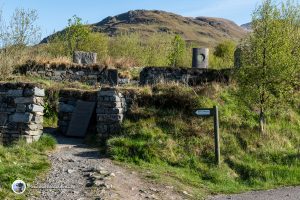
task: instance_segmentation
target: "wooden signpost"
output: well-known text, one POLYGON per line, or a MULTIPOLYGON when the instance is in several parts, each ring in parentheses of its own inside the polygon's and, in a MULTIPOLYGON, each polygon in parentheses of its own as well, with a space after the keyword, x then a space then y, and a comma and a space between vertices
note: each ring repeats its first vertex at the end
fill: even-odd
POLYGON ((219 121, 218 112, 218 108, 219 107, 215 106, 212 108, 201 108, 196 110, 195 113, 198 116, 205 117, 209 117, 213 116, 214 118, 214 132, 215 150, 215 154, 216 164, 219 165, 220 165, 220 152, 219 135, 219 121))

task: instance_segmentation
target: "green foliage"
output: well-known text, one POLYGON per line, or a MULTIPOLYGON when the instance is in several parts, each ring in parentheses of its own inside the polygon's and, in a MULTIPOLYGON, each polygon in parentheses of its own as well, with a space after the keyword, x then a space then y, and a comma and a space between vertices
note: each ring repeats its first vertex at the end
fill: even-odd
POLYGON ((40 28, 36 25, 35 24, 38 18, 38 15, 36 10, 28 10, 16 8, 10 20, 10 23, 6 30, 4 30, 4 34, 7 39, 7 45, 16 45, 20 47, 23 46, 23 47, 30 44, 35 44, 40 38, 40 28))
POLYGON ((75 15, 73 18, 68 20, 68 25, 65 30, 52 37, 46 47, 47 52, 51 55, 55 57, 66 56, 72 56, 74 51, 83 51, 96 52, 98 55, 98 59, 102 59, 107 56, 108 48, 108 38, 106 35, 99 33, 93 33, 87 26, 82 23, 82 19, 75 15))
POLYGON ((57 102, 58 104, 59 96, 59 90, 51 89, 47 89, 46 92, 44 107, 44 117, 43 126, 46 127, 57 127, 58 117, 57 109, 58 107, 57 102))
POLYGON ((298 106, 294 107, 290 106, 290 111, 270 119, 269 134, 264 136, 263 141, 257 132, 256 115, 249 111, 248 106, 236 98, 236 87, 213 84, 205 87, 193 88, 175 85, 160 85, 153 88, 151 92, 140 93, 135 104, 123 124, 122 133, 108 141, 109 153, 115 159, 127 163, 131 163, 156 175, 154 178, 167 184, 171 182, 182 190, 190 191, 195 196, 214 193, 226 193, 239 192, 252 189, 263 189, 287 185, 300 184, 299 168, 300 164, 298 151, 300 138, 300 131, 297 124, 300 119, 300 115, 296 110, 298 106), (193 110, 200 107, 210 107, 217 104, 220 110, 221 138, 221 152, 222 162, 219 168, 214 165, 214 153, 213 124, 212 119, 193 116, 193 110), (174 94, 178 95, 177 99, 174 94))
POLYGON ((254 110, 258 110, 261 132, 264 132, 264 126, 266 122, 266 118, 272 110, 272 112, 285 105, 294 96, 294 92, 299 83, 299 77, 300 61, 299 57, 300 47, 298 43, 300 36, 298 28, 300 16, 299 6, 292 4, 289 0, 287 3, 283 3, 278 7, 275 1, 267 0, 253 13, 252 27, 253 31, 248 39, 245 40, 242 46, 243 56, 243 66, 237 71, 237 79, 240 91, 240 98, 248 104, 248 106, 254 110))
POLYGON ((169 65, 169 66, 173 67, 184 66, 182 65, 184 61, 183 61, 186 45, 185 41, 183 39, 180 35, 175 35, 174 39, 172 41, 171 45, 171 49, 168 57, 169 65))
MULTIPOLYGON (((26 144, 25 141, 20 141, 16 144, 10 147, 6 147, 0 146, 0 163, 1 161, 0 170, 0 180, 1 184, 0 197, 2 199, 25 199, 25 196, 19 195, 14 194, 11 190, 11 185, 15 180, 19 179, 23 180, 27 183, 32 183, 36 177, 50 168, 50 164, 47 156, 45 152, 54 149, 56 142, 54 138, 48 135, 43 135, 40 140, 31 144, 26 144)), ((25 191, 25 194, 29 194, 30 188, 25 191)))
POLYGON ((220 43, 214 48, 214 50, 212 54, 211 52, 209 63, 210 61, 210 67, 219 69, 222 68, 226 68, 233 67, 234 63, 234 54, 236 47, 236 46, 235 42, 228 40, 225 41, 220 43))
POLYGON ((36 24, 38 17, 36 10, 27 10, 20 8, 14 9, 14 11, 11 17, 10 17, 8 25, 4 22, 2 15, 2 10, 0 10, 0 49, 1 47, 0 56, 0 79, 5 80, 11 77, 14 67, 20 64, 25 62, 28 57, 33 57, 33 52, 30 50, 35 48, 34 47, 26 48, 26 45, 32 45, 39 41, 40 35, 40 28, 36 24))
POLYGON ((84 43, 88 37, 90 31, 88 27, 87 27, 82 23, 82 19, 74 15, 73 18, 69 19, 68 21, 68 25, 66 29, 65 38, 68 46, 69 54, 72 55, 74 51, 79 50, 80 46, 84 44, 84 43))

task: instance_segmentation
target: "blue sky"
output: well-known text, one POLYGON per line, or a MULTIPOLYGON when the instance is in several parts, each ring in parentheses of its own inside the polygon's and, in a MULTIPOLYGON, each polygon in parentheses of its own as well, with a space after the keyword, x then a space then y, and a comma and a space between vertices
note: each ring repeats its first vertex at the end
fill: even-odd
POLYGON ((8 19, 12 14, 15 8, 36 9, 38 12, 39 18, 37 23, 41 28, 43 37, 50 34, 55 30, 60 30, 67 25, 67 19, 71 18, 74 14, 82 18, 84 22, 95 23, 100 21, 107 16, 113 16, 130 10, 141 9, 152 9, 170 11, 185 16, 194 17, 199 16, 222 17, 232 20, 239 24, 248 23, 251 19, 251 13, 262 0, 0 0, 0 5, 2 9, 4 18, 8 19))

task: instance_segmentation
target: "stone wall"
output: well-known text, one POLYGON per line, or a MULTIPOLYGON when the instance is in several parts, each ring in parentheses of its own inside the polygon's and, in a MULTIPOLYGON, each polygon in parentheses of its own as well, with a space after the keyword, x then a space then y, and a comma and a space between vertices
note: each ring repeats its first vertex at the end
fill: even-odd
POLYGON ((98 93, 98 98, 96 114, 97 112, 97 129, 98 135, 100 139, 105 139, 120 132, 122 122, 124 117, 124 113, 126 112, 126 102, 124 96, 115 88, 102 88, 98 93))
POLYGON ((5 144, 9 144, 19 139, 25 139, 28 143, 35 141, 39 139, 43 132, 43 123, 44 99, 45 94, 44 90, 32 84, 18 83, 0 83, 0 119, 1 141, 0 143, 5 144))
POLYGON ((140 85, 152 85, 160 83, 177 82, 190 85, 192 86, 204 84, 210 82, 229 82, 230 77, 232 73, 232 69, 224 69, 220 70, 212 69, 188 68, 181 68, 161 67, 146 67, 141 71, 140 76, 140 85))
MULTIPOLYGON (((61 90, 59 93, 58 117, 58 129, 62 134, 66 134, 68 129, 69 124, 71 120, 72 115, 74 111, 78 100, 96 102, 97 100, 97 91, 89 91, 69 90, 61 90)), ((92 116, 91 120, 91 124, 89 128, 89 131, 94 132, 96 132, 96 116, 92 116)))
POLYGON ((22 75, 35 76, 55 81, 67 81, 71 82, 76 81, 85 83, 90 85, 94 85, 98 83, 101 84, 118 85, 118 70, 114 69, 110 69, 96 65, 90 65, 66 64, 39 64, 33 61, 29 61, 24 65, 21 66, 14 72, 22 75))

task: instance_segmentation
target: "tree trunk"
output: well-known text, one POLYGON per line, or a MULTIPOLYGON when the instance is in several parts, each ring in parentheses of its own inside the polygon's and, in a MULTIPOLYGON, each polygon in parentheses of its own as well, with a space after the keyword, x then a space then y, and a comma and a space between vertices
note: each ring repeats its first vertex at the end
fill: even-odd
POLYGON ((260 126, 260 130, 261 134, 264 134, 265 132, 265 115, 263 110, 261 107, 259 121, 260 126))

